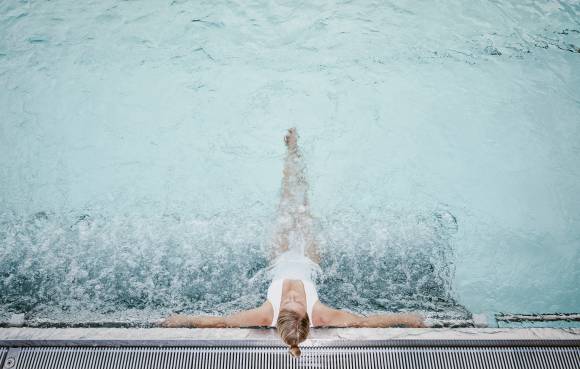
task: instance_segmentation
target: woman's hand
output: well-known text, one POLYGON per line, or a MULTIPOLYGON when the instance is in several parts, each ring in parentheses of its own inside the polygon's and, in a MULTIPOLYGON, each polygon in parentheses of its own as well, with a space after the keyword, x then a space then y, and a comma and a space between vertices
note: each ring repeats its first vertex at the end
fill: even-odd
POLYGON ((405 313, 403 314, 399 314, 400 320, 401 318, 401 323, 410 328, 421 328, 426 327, 423 317, 417 314, 409 313, 405 313))
POLYGON ((193 318, 191 316, 183 315, 171 315, 160 323, 160 326, 167 328, 173 328, 186 327, 190 328, 195 326, 195 324, 191 318, 193 318))

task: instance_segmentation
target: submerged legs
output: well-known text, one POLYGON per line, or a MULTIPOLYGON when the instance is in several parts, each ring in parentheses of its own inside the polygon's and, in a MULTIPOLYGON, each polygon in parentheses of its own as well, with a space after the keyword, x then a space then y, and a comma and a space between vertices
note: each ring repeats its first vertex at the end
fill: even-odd
POLYGON ((309 186, 305 174, 305 166, 297 145, 298 136, 295 128, 290 128, 284 138, 287 149, 283 173, 281 197, 278 209, 278 216, 277 227, 273 239, 273 246, 271 254, 271 259, 292 248, 299 247, 303 253, 316 263, 320 263, 320 256, 313 232, 313 219, 310 213, 307 192, 309 186))

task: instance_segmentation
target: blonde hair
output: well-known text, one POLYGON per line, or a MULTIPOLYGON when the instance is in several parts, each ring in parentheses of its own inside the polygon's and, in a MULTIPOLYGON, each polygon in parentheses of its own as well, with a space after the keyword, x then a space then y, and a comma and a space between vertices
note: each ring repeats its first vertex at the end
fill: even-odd
POLYGON ((298 312, 287 310, 280 310, 277 322, 277 331, 284 342, 290 346, 289 352, 295 357, 298 357, 302 354, 298 344, 306 340, 309 333, 310 321, 307 312, 302 317, 298 312))

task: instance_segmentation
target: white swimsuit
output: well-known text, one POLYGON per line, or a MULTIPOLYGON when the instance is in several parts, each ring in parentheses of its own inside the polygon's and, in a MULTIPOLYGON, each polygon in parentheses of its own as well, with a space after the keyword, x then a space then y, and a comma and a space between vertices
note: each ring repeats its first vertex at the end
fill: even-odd
POLYGON ((269 273, 272 278, 272 282, 267 293, 267 298, 273 306, 274 312, 273 318, 271 326, 275 328, 277 321, 281 302, 283 282, 287 279, 301 280, 304 286, 304 290, 306 295, 307 308, 307 312, 310 319, 310 326, 313 326, 312 312, 314 304, 318 301, 318 296, 315 285, 312 281, 316 274, 321 272, 319 265, 315 263, 304 255, 297 254, 289 251, 284 253, 274 260, 272 264, 269 268, 269 273))

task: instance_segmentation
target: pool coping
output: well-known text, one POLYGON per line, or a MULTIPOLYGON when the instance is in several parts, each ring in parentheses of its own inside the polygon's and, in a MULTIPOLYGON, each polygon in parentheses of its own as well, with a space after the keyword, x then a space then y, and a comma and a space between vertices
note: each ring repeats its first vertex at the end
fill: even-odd
MULTIPOLYGON (((239 344, 248 345, 278 345, 282 343, 274 329, 247 328, 243 329, 219 328, 198 328, 194 329, 172 328, 0 328, 0 346, 162 346, 194 346, 233 345, 239 344)), ((352 343, 403 346, 413 345, 428 346, 432 344, 443 345, 477 346, 482 345, 555 345, 580 346, 580 328, 316 328, 311 330, 309 338, 303 344, 307 346, 328 345, 339 345, 352 343)))

